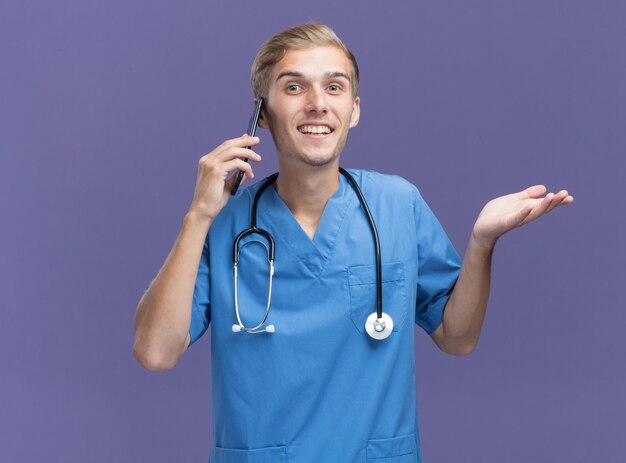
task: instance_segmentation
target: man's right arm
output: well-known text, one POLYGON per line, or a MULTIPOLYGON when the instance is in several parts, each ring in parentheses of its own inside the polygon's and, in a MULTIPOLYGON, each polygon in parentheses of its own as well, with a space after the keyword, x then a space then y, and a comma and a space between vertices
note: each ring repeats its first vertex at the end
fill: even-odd
POLYGON ((189 329, 191 320, 191 311, 194 288, 204 242, 212 221, 191 211, 185 215, 181 230, 172 249, 160 271, 138 304, 135 319, 135 339, 132 352, 143 367, 154 371, 164 371, 172 368, 185 351, 190 343, 189 329))
POLYGON ((247 147, 257 145, 260 141, 258 137, 243 136, 239 138, 228 140, 200 159, 194 196, 189 211, 185 216, 181 230, 170 253, 158 274, 139 302, 135 318, 135 338, 132 352, 143 367, 155 371, 163 371, 171 369, 186 350, 190 343, 189 335, 194 289, 206 236, 213 221, 230 198, 230 192, 236 179, 234 172, 238 169, 246 173, 244 178, 253 178, 252 167, 242 159, 257 162, 261 159, 259 155, 247 147))

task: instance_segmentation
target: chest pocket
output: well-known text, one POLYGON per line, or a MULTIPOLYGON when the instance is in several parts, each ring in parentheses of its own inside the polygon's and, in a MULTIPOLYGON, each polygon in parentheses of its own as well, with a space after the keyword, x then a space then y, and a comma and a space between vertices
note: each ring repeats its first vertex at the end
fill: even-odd
MULTIPOLYGON (((365 334, 365 323, 368 316, 376 310, 377 295, 376 290, 376 265, 361 265, 348 267, 348 284, 350 296, 350 316, 355 327, 360 333, 365 334)), ((382 264, 382 310, 392 317, 394 324, 393 332, 398 331, 404 325, 408 310, 407 305, 404 264, 400 262, 382 264)))
POLYGON ((215 446, 214 458, 210 458, 210 463, 289 463, 287 447, 283 446, 270 447, 257 449, 231 449, 215 446))
POLYGON ((402 463, 412 463, 416 461, 421 461, 421 457, 416 459, 416 442, 414 434, 386 439, 374 439, 367 441, 366 454, 367 462, 402 463))

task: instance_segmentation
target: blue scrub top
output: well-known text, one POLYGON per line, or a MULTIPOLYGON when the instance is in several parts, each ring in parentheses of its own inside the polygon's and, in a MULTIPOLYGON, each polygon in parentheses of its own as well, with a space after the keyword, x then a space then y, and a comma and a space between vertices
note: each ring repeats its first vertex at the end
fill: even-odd
MULTIPOLYGON (((380 341, 371 339, 364 330, 365 319, 376 310, 376 275, 374 242, 367 218, 351 185, 339 174, 340 186, 327 203, 312 241, 272 186, 262 194, 258 208, 258 226, 270 232, 275 240, 275 271, 268 323, 275 324, 275 334, 234 333, 231 325, 235 323, 232 243, 240 232, 250 226, 252 201, 261 181, 233 197, 212 224, 204 246, 194 292, 190 333, 192 344, 211 326, 213 441, 210 463, 323 462, 378 462, 409 463, 421 462, 417 412, 413 320, 430 335, 441 323, 445 304, 458 276, 461 261, 445 233, 415 186, 398 176, 381 174, 373 171, 349 170, 363 191, 379 233, 382 260, 383 310, 394 319, 392 336, 380 341)), ((267 257, 262 237, 256 234, 244 242, 239 263, 239 308, 243 323, 250 328, 261 321, 265 311, 269 279, 267 257)))

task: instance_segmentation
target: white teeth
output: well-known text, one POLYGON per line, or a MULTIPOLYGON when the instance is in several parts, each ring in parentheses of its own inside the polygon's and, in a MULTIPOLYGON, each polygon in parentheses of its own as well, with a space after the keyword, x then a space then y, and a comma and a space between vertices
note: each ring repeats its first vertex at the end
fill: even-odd
POLYGON ((299 127, 299 129, 298 129, 301 133, 322 134, 327 134, 331 132, 330 128, 328 126, 310 125, 306 125, 299 127))

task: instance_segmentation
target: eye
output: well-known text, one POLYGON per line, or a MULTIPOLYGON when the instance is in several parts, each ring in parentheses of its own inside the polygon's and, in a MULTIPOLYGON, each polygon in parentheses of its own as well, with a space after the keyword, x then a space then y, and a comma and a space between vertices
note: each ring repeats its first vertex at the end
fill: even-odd
POLYGON ((332 84, 328 86, 329 91, 334 92, 332 93, 337 93, 341 91, 341 86, 340 86, 337 84, 332 84))
POLYGON ((296 84, 289 84, 286 88, 287 92, 291 93, 295 93, 299 91, 301 89, 300 85, 296 84))

